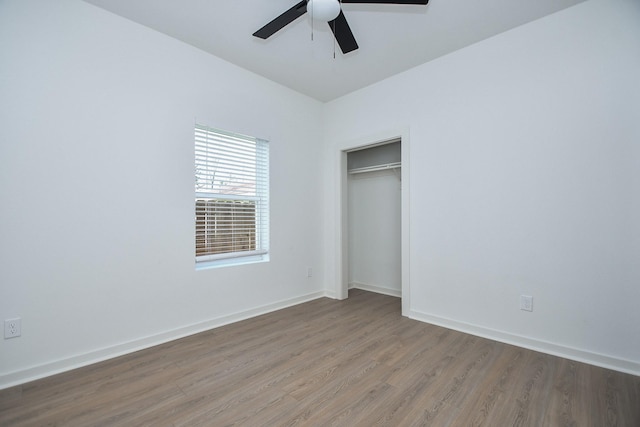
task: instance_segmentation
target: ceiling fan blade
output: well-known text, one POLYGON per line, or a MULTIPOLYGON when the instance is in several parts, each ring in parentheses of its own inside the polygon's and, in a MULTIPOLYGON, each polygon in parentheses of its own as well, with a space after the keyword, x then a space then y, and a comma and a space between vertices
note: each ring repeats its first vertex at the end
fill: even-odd
POLYGON ((303 0, 277 17, 266 25, 255 32, 253 36, 266 39, 274 34, 307 12, 307 0, 303 0))
POLYGON ((358 45, 347 21, 342 11, 341 11, 337 18, 332 21, 329 21, 328 23, 344 55, 354 50, 358 49, 358 45))
POLYGON ((357 3, 380 4, 408 4, 423 5, 427 5, 429 0, 393 0, 389 1, 381 0, 342 0, 342 3, 357 3))

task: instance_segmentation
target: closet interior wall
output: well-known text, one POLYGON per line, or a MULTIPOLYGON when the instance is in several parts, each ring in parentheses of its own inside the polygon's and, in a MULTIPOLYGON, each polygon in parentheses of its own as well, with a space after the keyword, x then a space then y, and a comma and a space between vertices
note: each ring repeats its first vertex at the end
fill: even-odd
POLYGON ((384 144, 347 153, 348 187, 348 270, 349 288, 356 288, 401 297, 401 182, 400 178, 401 156, 401 141, 394 141, 384 144))

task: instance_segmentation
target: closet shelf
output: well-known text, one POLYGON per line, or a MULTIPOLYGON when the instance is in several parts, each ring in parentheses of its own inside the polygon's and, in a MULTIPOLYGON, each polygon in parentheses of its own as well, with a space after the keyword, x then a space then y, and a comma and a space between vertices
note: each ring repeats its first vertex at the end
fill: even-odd
POLYGON ((366 167, 356 168, 348 170, 348 174, 355 174, 371 172, 392 169, 396 169, 401 167, 401 162, 396 162, 394 163, 389 163, 385 164, 366 167))

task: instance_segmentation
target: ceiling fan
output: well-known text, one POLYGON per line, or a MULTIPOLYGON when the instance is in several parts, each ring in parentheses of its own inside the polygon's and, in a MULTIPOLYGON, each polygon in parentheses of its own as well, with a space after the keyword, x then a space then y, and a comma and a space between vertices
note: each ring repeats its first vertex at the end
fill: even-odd
POLYGON ((301 16, 309 11, 313 19, 327 21, 344 55, 345 54, 358 49, 358 45, 346 19, 341 9, 341 3, 395 4, 420 5, 427 5, 428 0, 397 0, 393 1, 369 0, 303 0, 277 17, 254 33, 253 36, 264 39, 268 38, 301 16))

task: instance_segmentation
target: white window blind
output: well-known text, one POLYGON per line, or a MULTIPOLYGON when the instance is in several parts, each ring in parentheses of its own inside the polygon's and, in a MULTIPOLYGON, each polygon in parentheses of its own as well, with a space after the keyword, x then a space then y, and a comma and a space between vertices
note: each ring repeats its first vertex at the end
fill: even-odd
POLYGON ((252 256, 264 257, 269 251, 269 214, 268 187, 269 153, 267 141, 210 128, 202 125, 195 125, 195 250, 197 262, 252 256))

